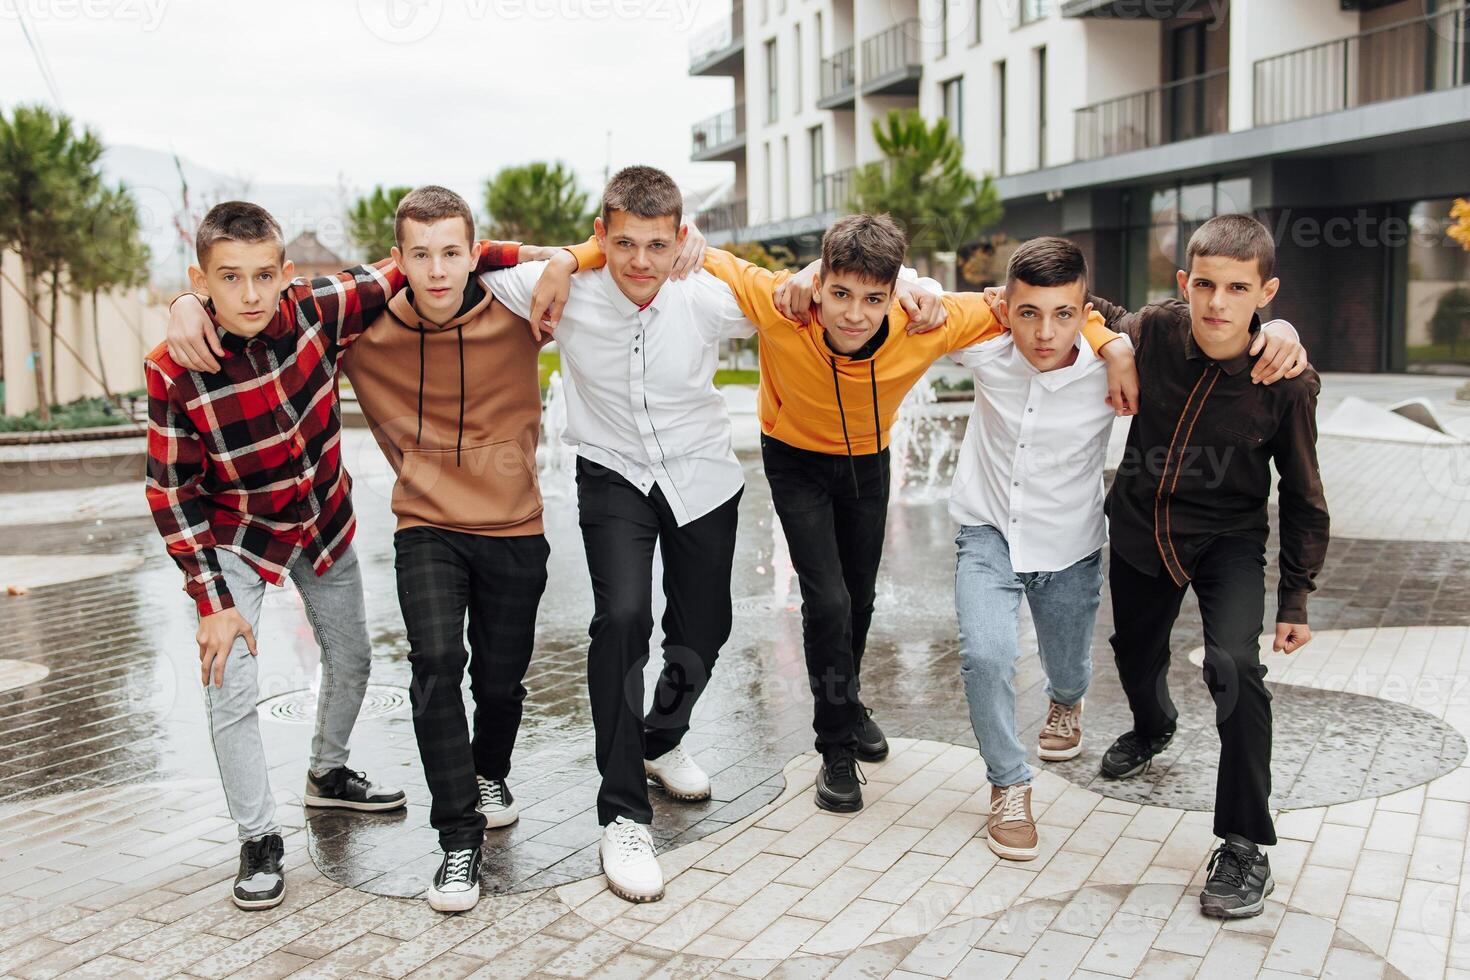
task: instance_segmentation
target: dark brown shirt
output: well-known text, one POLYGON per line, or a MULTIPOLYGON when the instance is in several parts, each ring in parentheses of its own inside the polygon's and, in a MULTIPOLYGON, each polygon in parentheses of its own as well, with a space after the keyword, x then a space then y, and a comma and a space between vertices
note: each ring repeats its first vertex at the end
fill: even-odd
MULTIPOLYGON (((1213 539, 1227 534, 1267 541, 1272 462, 1279 473, 1280 563, 1277 622, 1307 623, 1307 599, 1325 559, 1330 524, 1316 456, 1316 406, 1321 382, 1314 369, 1268 386, 1253 384, 1249 373, 1254 359, 1247 353, 1219 362, 1207 356, 1194 341, 1188 305, 1176 299, 1131 313, 1104 300, 1091 297, 1110 328, 1133 339, 1141 388, 1140 411, 1131 424, 1125 451, 1107 501, 1112 546, 1116 553, 1142 572, 1158 575, 1161 568, 1180 586, 1192 579, 1199 557, 1213 539)), ((1252 334, 1262 326, 1256 317, 1252 334)))

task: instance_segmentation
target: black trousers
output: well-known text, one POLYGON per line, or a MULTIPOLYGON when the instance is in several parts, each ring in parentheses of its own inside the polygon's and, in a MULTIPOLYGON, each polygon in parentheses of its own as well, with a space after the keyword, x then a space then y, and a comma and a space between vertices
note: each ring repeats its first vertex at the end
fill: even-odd
POLYGON ((762 450, 774 508, 781 523, 802 596, 803 643, 814 704, 815 745, 818 751, 855 743, 855 728, 862 718, 860 670, 874 606, 876 580, 883 549, 889 497, 889 451, 852 458, 806 451, 763 435, 762 450))
POLYGON ((410 646, 411 698, 415 733, 432 802, 429 819, 446 851, 481 845, 486 822, 478 810, 477 775, 490 779, 506 778, 527 692, 522 684, 533 650, 537 609, 547 581, 548 543, 543 535, 491 537, 424 527, 410 527, 395 534, 395 565, 400 605, 410 646), (474 706, 473 739, 468 728, 460 686, 468 663, 474 706), (464 646, 467 619, 470 650, 464 646))
POLYGON ((680 527, 659 487, 647 495, 614 471, 579 457, 577 463, 579 515, 594 597, 587 670, 598 767, 602 780, 597 799, 598 821, 605 826, 620 816, 645 824, 652 820, 643 761, 657 758, 679 744, 688 731, 692 709, 709 681, 720 647, 729 638, 732 617, 730 587, 739 504, 743 489, 709 513, 680 527), (644 714, 643 671, 648 659, 652 622, 652 567, 655 544, 660 547, 664 569, 663 666, 649 710, 644 714))
MULTIPOLYGON (((1203 619, 1205 647, 1204 681, 1214 700, 1221 748, 1217 779, 1214 831, 1218 838, 1234 833, 1263 846, 1277 843, 1270 811, 1272 730, 1271 697, 1264 683, 1265 668, 1259 661, 1259 639, 1264 625, 1264 547, 1252 539, 1232 536, 1215 539, 1200 557, 1192 583, 1203 619)), ((1133 713, 1135 731, 1148 737, 1174 732, 1178 713, 1168 690, 1169 638, 1187 587, 1176 585, 1165 570, 1151 576, 1141 572, 1113 551, 1110 564, 1110 581, 1115 627, 1111 642, 1123 687, 1133 713)))

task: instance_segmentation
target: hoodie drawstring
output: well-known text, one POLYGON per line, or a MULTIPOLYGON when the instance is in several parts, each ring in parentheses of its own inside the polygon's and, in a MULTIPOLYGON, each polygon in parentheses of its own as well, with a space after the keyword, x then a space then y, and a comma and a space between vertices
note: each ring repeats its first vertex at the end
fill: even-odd
POLYGON ((425 355, 426 333, 421 328, 419 332, 420 340, 419 349, 420 369, 419 374, 418 393, 416 445, 421 444, 423 421, 423 405, 425 374, 425 355))
POLYGON ((881 456, 882 446, 879 401, 876 383, 876 374, 874 361, 870 359, 869 363, 870 369, 870 379, 874 417, 875 431, 875 452, 883 483, 886 487, 888 480, 888 475, 881 456))
POLYGON ((459 380, 460 384, 459 397, 459 409, 457 439, 456 444, 456 467, 460 466, 462 441, 464 426, 465 394, 465 378, 463 332, 462 327, 457 327, 456 332, 458 340, 459 364, 459 380))
POLYGON ((835 359, 829 358, 829 364, 831 368, 837 405, 842 428, 853 486, 856 495, 860 498, 860 490, 856 474, 854 459, 841 396, 838 370, 835 359))

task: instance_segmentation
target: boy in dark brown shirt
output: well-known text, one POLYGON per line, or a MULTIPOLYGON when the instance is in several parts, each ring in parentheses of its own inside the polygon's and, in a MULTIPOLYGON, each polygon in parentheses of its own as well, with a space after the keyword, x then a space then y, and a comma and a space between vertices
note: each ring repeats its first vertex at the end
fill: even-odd
POLYGON ((1261 325, 1257 310, 1270 304, 1281 284, 1274 276, 1274 243, 1267 228, 1248 215, 1224 215, 1203 224, 1187 246, 1188 270, 1176 273, 1185 301, 1173 300, 1132 314, 1094 297, 1093 302, 1113 330, 1129 334, 1135 347, 1143 397, 1107 502, 1111 543, 1110 580, 1115 626, 1111 642, 1135 724, 1103 755, 1102 775, 1122 779, 1142 773, 1173 737, 1178 713, 1168 693, 1169 637, 1185 593, 1192 585, 1200 606, 1205 642, 1204 678, 1215 702, 1221 745, 1213 831, 1224 841, 1212 856, 1200 906, 1206 915, 1231 918, 1257 915, 1274 886, 1262 846, 1277 843, 1269 806, 1272 720, 1258 644, 1264 617, 1264 576, 1272 463, 1279 473, 1280 569, 1274 650, 1289 654, 1311 640, 1306 601, 1326 555, 1329 521, 1316 456, 1316 405, 1321 381, 1310 368, 1269 387, 1255 382, 1249 350, 1261 325))

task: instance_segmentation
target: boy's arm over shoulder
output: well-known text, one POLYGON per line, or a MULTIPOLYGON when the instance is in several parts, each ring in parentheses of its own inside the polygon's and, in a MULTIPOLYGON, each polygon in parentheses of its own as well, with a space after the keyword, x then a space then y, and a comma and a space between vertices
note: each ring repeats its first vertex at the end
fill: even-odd
POLYGON ((1320 382, 1316 371, 1309 369, 1299 377, 1278 382, 1275 393, 1283 405, 1277 430, 1269 445, 1279 477, 1280 565, 1277 623, 1307 624, 1307 599, 1324 564, 1330 530, 1329 515, 1320 474, 1316 449, 1317 435, 1316 413, 1320 382))
POLYGON ((203 443, 185 411, 175 382, 181 372, 161 347, 144 362, 149 403, 145 492, 152 516, 167 549, 186 577, 185 591, 194 599, 200 616, 208 616, 234 606, 215 552, 215 540, 200 502, 207 459, 203 443))
POLYGON ((1095 312, 1101 314, 1105 326, 1113 332, 1127 336, 1131 341, 1136 352, 1141 350, 1143 337, 1146 333, 1145 324, 1156 307, 1147 307, 1135 312, 1095 294, 1089 294, 1088 300, 1095 312))
POLYGON ((776 289, 792 275, 787 269, 778 271, 762 268, 721 249, 709 248, 705 252, 704 269, 728 286, 744 314, 759 330, 777 326, 794 326, 780 313, 775 301, 776 289))

